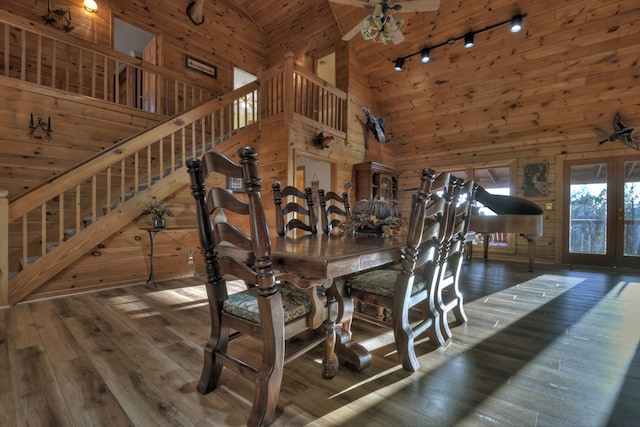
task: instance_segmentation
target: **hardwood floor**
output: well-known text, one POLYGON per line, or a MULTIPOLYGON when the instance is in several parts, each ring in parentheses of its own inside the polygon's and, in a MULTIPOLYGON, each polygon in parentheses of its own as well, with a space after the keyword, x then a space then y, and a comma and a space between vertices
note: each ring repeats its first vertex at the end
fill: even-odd
MULTIPOLYGON (((354 320, 354 337, 374 354, 372 365, 358 373, 341 366, 335 379, 325 380, 321 377, 320 349, 287 364, 276 416, 276 426, 585 426, 640 426, 640 274, 572 271, 538 265, 535 273, 527 273, 525 264, 474 261, 464 265, 462 288, 469 322, 453 328, 454 338, 437 350, 425 342, 417 345, 421 369, 411 375, 398 366, 391 331, 354 320)), ((0 426, 167 426, 244 426, 252 396, 252 383, 225 370, 222 387, 204 397, 195 390, 201 367, 202 347, 208 337, 209 319, 202 277, 163 282, 158 289, 132 286, 62 298, 26 303, 0 310, 0 426)), ((244 351, 257 351, 251 341, 246 338, 244 351)))

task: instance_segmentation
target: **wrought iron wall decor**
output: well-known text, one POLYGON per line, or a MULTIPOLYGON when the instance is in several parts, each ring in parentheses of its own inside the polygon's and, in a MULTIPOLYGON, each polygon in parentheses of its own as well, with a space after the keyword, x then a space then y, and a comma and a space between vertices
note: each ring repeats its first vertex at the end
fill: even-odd
MULTIPOLYGON (((39 128, 45 133, 47 137, 51 137, 52 130, 51 125, 51 120, 48 116, 46 123, 46 128, 45 125, 45 121, 42 117, 38 117, 34 123, 34 117, 32 112, 30 115, 30 124, 29 129, 32 136, 39 128)), ((39 134, 32 137, 36 139, 40 139, 41 137, 39 134)))
POLYGON ((49 0, 48 5, 47 14, 42 16, 45 22, 46 23, 62 29, 67 32, 72 31, 74 27, 71 24, 72 20, 70 10, 69 8, 65 9, 51 9, 51 1, 49 0))

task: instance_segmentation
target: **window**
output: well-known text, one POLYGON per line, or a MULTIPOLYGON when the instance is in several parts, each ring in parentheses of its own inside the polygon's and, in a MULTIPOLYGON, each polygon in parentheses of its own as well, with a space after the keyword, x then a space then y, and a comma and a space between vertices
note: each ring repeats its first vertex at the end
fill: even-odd
MULTIPOLYGON (((465 170, 452 171, 451 175, 467 180, 469 176, 473 176, 474 182, 478 185, 482 186, 488 193, 499 195, 511 195, 512 170, 511 166, 500 166, 488 168, 473 168, 465 170)), ((489 243, 490 247, 509 247, 509 234, 500 232, 492 234, 489 243)), ((496 215, 495 212, 476 201, 474 207, 474 212, 477 208, 477 214, 484 215, 496 215)), ((482 237, 477 235, 478 243, 482 243, 482 237)))

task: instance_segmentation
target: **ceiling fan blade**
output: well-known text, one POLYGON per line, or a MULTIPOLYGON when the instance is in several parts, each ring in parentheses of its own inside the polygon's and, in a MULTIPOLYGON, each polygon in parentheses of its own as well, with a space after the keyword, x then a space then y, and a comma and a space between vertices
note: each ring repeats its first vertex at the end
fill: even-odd
POLYGON ((366 19, 366 18, 360 22, 353 27, 347 32, 343 35, 342 40, 344 41, 348 41, 352 39, 356 34, 360 33, 361 30, 366 19))
POLYGON ((404 37, 402 33, 402 32, 399 31, 395 33, 392 39, 392 42, 396 45, 404 41, 404 37))
POLYGON ((359 7, 363 7, 367 3, 360 0, 329 0, 330 2, 340 4, 354 6, 359 7))
POLYGON ((434 11, 439 10, 440 0, 405 0, 407 1, 398 2, 397 4, 402 6, 401 12, 413 12, 434 11))

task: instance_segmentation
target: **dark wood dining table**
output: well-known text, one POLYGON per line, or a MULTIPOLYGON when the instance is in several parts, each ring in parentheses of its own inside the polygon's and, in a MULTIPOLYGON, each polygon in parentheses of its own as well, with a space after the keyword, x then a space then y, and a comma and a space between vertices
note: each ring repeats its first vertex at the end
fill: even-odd
POLYGON ((370 236, 334 235, 321 234, 297 237, 271 236, 272 247, 271 254, 275 270, 306 276, 319 277, 331 280, 331 285, 327 290, 327 299, 336 303, 336 322, 337 328, 336 353, 340 363, 355 370, 360 370, 371 364, 371 356, 367 349, 352 339, 351 326, 353 311, 353 303, 345 288, 345 281, 350 275, 386 265, 400 260, 402 248, 406 245, 406 238, 400 237, 383 238, 370 236))

